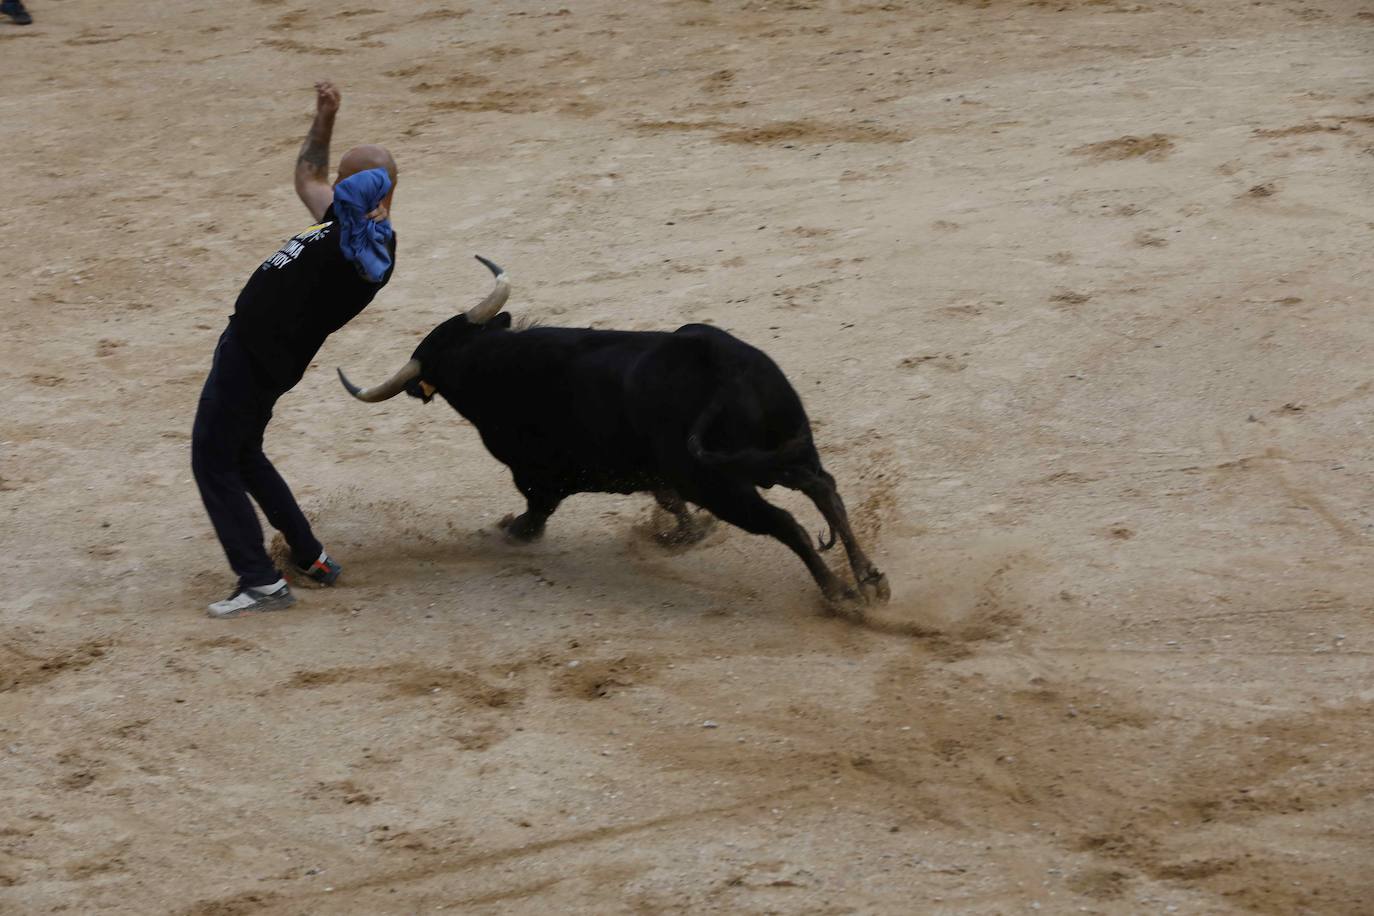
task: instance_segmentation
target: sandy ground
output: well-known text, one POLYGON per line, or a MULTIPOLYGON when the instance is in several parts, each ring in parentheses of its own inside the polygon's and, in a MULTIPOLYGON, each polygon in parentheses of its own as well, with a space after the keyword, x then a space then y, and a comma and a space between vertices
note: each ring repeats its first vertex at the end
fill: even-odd
MULTIPOLYGON (((1357 1, 872 2, 753 0, 181 4, 32 0, 35 27, 0 26, 5 193, 0 380, 0 911, 22 913, 806 913, 1374 913, 1374 622, 1371 271, 1374 13, 1357 1), (488 289, 474 251, 509 266, 515 314, 566 324, 650 329, 713 321, 774 354, 808 402, 822 451, 895 593, 868 628, 825 615, 803 567, 779 545, 732 530, 676 554, 655 546, 649 499, 582 496, 567 502, 538 546, 509 548, 489 530, 521 501, 472 429, 442 404, 357 405, 337 388, 334 364, 372 381, 396 369, 423 332, 488 289), (187 433, 210 353, 239 287, 260 260, 309 222, 289 183, 320 76, 345 89, 335 143, 388 142, 400 158, 398 276, 279 406, 267 446, 348 571, 342 588, 307 592, 291 613, 219 623, 202 614, 232 583, 190 480, 187 433)), ((817 528, 816 513, 785 492, 775 497, 817 528)))

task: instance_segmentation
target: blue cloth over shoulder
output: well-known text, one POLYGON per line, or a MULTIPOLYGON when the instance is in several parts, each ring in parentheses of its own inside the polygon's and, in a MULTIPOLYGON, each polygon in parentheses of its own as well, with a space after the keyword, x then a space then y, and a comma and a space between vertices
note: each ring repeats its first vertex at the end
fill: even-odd
POLYGON ((376 208, 391 190, 392 182, 386 170, 381 167, 355 173, 334 185, 334 211, 341 228, 340 243, 343 254, 358 270, 360 275, 372 283, 382 282, 392 264, 390 244, 394 234, 389 220, 373 221, 366 215, 376 208))

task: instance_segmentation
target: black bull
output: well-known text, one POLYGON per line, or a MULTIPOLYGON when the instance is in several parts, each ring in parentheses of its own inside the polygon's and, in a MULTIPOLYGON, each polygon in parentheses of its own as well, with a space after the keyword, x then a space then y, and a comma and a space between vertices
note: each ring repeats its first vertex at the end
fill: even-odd
POLYGON ((801 400, 778 366, 765 353, 716 328, 694 323, 670 333, 539 327, 512 331, 510 314, 500 311, 510 289, 501 268, 481 258, 497 277, 496 289, 478 306, 439 325, 424 338, 405 367, 384 384, 362 391, 339 372, 343 385, 360 400, 380 401, 405 391, 428 402, 436 392, 476 427, 488 451, 511 469, 516 486, 528 501, 526 511, 501 523, 508 536, 517 541, 535 540, 564 497, 580 492, 649 493, 678 520, 680 540, 689 541, 701 535, 684 502, 689 502, 750 533, 774 536, 801 557, 827 599, 887 600, 889 585, 858 544, 832 476, 823 468, 801 400), (764 500, 757 490, 779 485, 803 492, 813 501, 833 532, 843 541, 859 590, 857 594, 829 569, 794 516, 764 500))

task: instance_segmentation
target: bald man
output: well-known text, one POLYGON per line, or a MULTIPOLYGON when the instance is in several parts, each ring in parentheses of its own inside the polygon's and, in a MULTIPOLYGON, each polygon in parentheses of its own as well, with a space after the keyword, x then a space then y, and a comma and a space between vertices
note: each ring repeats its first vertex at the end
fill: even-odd
POLYGON ((263 436, 276 401, 299 381, 327 337, 362 311, 392 276, 396 244, 389 218, 397 177, 396 163, 386 148, 371 145, 352 148, 341 158, 335 183, 328 182, 329 145, 341 95, 330 82, 316 84, 316 115, 296 162, 295 189, 316 223, 294 237, 255 270, 236 301, 235 310, 219 340, 198 407, 193 430, 192 467, 206 509, 238 582, 231 596, 208 606, 211 618, 226 618, 289 607, 295 600, 289 586, 264 549, 263 532, 249 496, 288 544, 295 575, 322 586, 336 583, 342 569, 318 541, 289 488, 262 451, 263 436))

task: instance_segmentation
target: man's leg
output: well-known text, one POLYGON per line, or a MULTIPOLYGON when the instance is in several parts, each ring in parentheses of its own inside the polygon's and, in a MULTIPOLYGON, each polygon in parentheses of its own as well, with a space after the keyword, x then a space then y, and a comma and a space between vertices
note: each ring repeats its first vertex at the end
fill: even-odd
POLYGON ((200 400, 193 429, 192 444, 192 467, 201 496, 213 526, 241 588, 262 587, 278 581, 281 577, 264 548, 262 529, 252 504, 240 464, 245 439, 252 439, 255 418, 228 401, 223 392, 210 393, 207 382, 207 395, 200 400))
POLYGON ((240 466, 249 493, 261 508, 269 523, 283 535, 290 550, 293 563, 299 568, 309 568, 324 552, 322 544, 313 534, 310 524, 299 507, 289 487, 262 451, 261 435, 245 449, 240 466))
POLYGON ((232 569, 238 575, 240 588, 260 587, 278 582, 281 577, 264 549, 262 530, 248 493, 241 469, 241 458, 247 445, 261 440, 262 429, 270 415, 270 401, 261 400, 249 357, 229 329, 223 333, 217 345, 210 370, 200 397, 192 434, 192 467, 202 499, 232 569))
POLYGON ((342 572, 342 566, 326 553, 296 501, 287 484, 262 451, 263 435, 278 393, 262 390, 263 418, 255 436, 248 441, 241 455, 240 466, 248 491, 263 511, 271 525, 283 535, 290 550, 292 563, 300 575, 320 585, 330 586, 336 583, 342 572))

